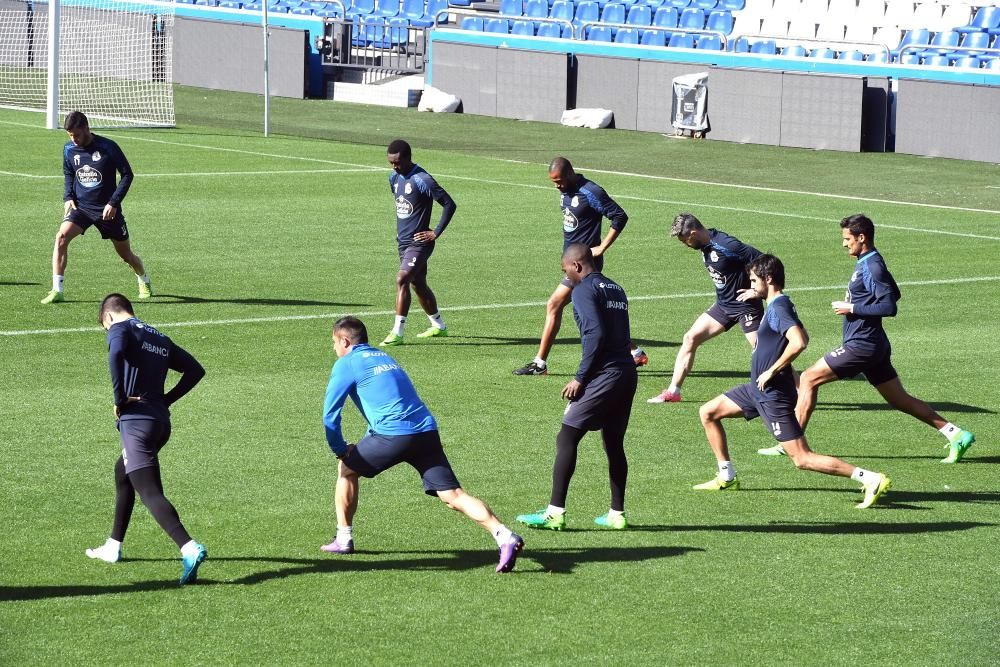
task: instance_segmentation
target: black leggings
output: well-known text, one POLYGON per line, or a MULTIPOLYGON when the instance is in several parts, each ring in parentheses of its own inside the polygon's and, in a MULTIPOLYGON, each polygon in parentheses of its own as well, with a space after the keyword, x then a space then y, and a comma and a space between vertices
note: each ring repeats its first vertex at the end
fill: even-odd
POLYGON ((142 468, 126 474, 123 457, 119 457, 115 466, 116 500, 111 538, 123 542, 131 517, 137 491, 143 503, 163 530, 171 537, 179 547, 192 539, 182 524, 176 511, 164 494, 158 465, 142 468))
MULTIPOLYGON (((553 484, 550 504, 557 507, 565 507, 570 481, 575 471, 578 447, 586 431, 563 424, 556 440, 556 455, 553 471, 553 484)), ((628 470, 628 464, 624 450, 624 438, 627 421, 625 425, 606 427, 601 430, 604 449, 607 456, 611 491, 611 509, 624 512, 624 501, 628 470)))

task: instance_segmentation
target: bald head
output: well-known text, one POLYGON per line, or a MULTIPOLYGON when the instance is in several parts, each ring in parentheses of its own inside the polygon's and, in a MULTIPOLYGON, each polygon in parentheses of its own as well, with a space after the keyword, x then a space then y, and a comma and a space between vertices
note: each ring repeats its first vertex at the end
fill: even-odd
POLYGON ((576 183, 578 178, 569 160, 563 157, 556 157, 550 163, 548 173, 550 179, 553 183, 561 192, 569 192, 576 183))

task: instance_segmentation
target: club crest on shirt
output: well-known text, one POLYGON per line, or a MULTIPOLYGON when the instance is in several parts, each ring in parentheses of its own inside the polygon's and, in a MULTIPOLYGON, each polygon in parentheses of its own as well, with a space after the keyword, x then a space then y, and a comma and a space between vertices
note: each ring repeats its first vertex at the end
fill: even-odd
POLYGON ((570 208, 563 209, 564 214, 563 225, 564 232, 569 233, 575 231, 578 227, 579 223, 577 218, 570 208))
POLYGON ((710 253, 709 257, 711 262, 716 263, 719 261, 719 257, 716 251, 712 250, 710 253))
POLYGON ((100 161, 101 157, 101 155, 99 151, 95 151, 92 155, 92 162, 96 162, 100 161))
POLYGON ((102 173, 89 165, 85 165, 76 171, 77 180, 84 188, 92 189, 100 186, 102 182, 102 173))
POLYGON ((412 193, 412 184, 408 182, 407 182, 404 189, 404 193, 408 195, 412 193))
POLYGON ((573 196, 570 202, 570 206, 575 208, 579 206, 579 200, 578 196, 573 196))
POLYGON ((858 271, 853 272, 853 273, 849 282, 853 282, 857 280, 859 276, 860 275, 858 271))
POLYGON ((397 217, 402 218, 406 218, 411 216, 413 212, 413 207, 410 201, 409 201, 403 196, 396 197, 396 209, 397 217))

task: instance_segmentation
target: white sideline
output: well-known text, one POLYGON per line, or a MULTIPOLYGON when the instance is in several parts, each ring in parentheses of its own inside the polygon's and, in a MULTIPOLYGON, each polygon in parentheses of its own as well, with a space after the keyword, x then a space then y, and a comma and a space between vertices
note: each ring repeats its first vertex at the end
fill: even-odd
MULTIPOLYGON (((330 313, 208 320, 186 321, 171 323, 153 323, 159 329, 166 330, 172 328, 206 326, 224 326, 238 324, 248 324, 325 319, 334 319, 347 315, 354 315, 360 317, 383 316, 394 315, 394 310, 330 313)), ((456 312, 480 310, 494 310, 510 308, 541 307, 546 305, 546 301, 501 303, 470 305, 440 308, 444 312, 456 312)), ((101 332, 101 327, 80 327, 72 328, 0 331, 0 336, 11 337, 73 333, 101 332)), ((898 286, 928 286, 1000 281, 1000 276, 977 277, 899 282, 898 286)), ((644 295, 629 297, 630 302, 694 298, 710 298, 715 296, 714 292, 658 295, 644 295)), ((786 290, 793 295, 798 292, 835 291, 838 299, 844 288, 844 284, 830 286, 809 286, 786 290)))
MULTIPOLYGON (((153 177, 199 177, 222 176, 290 175, 297 174, 355 173, 368 173, 381 170, 380 168, 368 167, 360 167, 356 168, 330 169, 271 170, 247 171, 188 172, 182 173, 151 173, 141 172, 137 175, 142 178, 153 177)), ((5 171, 0 170, 0 175, 33 179, 64 179, 62 174, 42 175, 5 171)))

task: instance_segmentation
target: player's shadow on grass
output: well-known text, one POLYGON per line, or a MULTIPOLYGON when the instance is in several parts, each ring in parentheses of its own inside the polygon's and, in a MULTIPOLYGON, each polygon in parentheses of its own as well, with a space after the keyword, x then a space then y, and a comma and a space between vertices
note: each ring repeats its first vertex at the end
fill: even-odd
MULTIPOLYGON (((703 370, 701 371, 691 371, 688 377, 717 378, 730 378, 745 381, 749 381, 749 371, 721 370, 703 370)), ((647 377, 672 377, 673 370, 663 370, 657 371, 643 370, 643 375, 647 377)))
POLYGON ((252 298, 207 298, 194 296, 170 294, 156 294, 156 303, 173 304, 221 303, 243 305, 282 306, 314 306, 335 307, 348 309, 372 306, 367 303, 347 303, 302 299, 252 298), (172 301, 166 301, 162 299, 172 299, 172 301))
POLYGON ((6 281, 0 281, 0 286, 37 286, 42 283, 32 282, 6 281))
MULTIPOLYGON (((817 405, 817 410, 842 411, 895 411, 897 409, 883 402, 858 403, 826 402, 820 401, 817 405)), ((943 402, 928 402, 929 406, 935 410, 944 413, 961 413, 996 414, 994 410, 983 407, 959 403, 945 401, 943 402)))
POLYGON ((826 534, 833 535, 856 534, 913 534, 964 531, 982 527, 993 527, 997 524, 978 522, 951 521, 947 522, 918 522, 896 523, 866 522, 772 522, 765 524, 668 525, 640 525, 630 526, 630 530, 661 532, 727 532, 781 534, 826 534))
MULTIPOLYGON (((875 506, 875 508, 915 509, 927 509, 906 504, 912 502, 937 502, 987 504, 1000 504, 1000 492, 983 492, 944 490, 940 491, 917 491, 897 490, 893 488, 884 495, 875 506)), ((751 492, 817 492, 817 488, 787 488, 742 488, 738 493, 751 492)), ((860 501, 861 495, 860 489, 854 488, 844 488, 842 489, 822 489, 827 493, 838 493, 855 494, 860 501)), ((917 524, 915 525, 952 525, 951 524, 917 524)), ((993 525, 991 524, 974 524, 973 528, 980 525, 993 525)))

